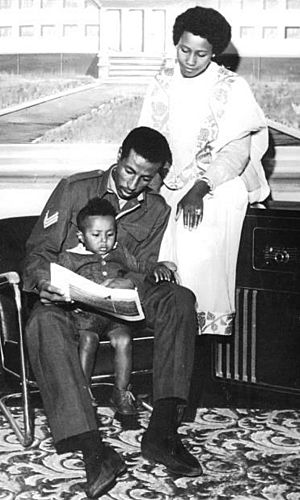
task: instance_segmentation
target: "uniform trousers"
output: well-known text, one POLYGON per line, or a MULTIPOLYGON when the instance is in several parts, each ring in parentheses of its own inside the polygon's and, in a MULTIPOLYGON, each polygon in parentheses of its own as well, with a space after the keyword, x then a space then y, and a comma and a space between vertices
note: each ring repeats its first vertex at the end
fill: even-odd
MULTIPOLYGON (((78 333, 71 315, 57 305, 44 305, 38 302, 33 310, 26 326, 26 338, 30 361, 42 398, 44 407, 55 445, 60 450, 59 443, 70 438, 97 429, 97 424, 86 381, 81 368, 78 350, 78 333)), ((194 295, 189 289, 167 282, 157 285, 148 285, 144 295, 143 304, 146 320, 146 325, 154 329, 153 382, 153 400, 174 397, 187 401, 194 359, 195 336, 197 329, 194 295)), ((72 451, 72 448, 68 448, 64 451, 72 451)))

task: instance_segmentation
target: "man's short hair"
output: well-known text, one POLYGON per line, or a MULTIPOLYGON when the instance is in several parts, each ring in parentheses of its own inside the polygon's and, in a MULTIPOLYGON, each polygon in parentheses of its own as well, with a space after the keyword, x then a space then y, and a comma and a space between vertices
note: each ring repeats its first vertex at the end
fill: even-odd
POLYGON ((127 158, 129 155, 132 148, 140 156, 152 163, 161 163, 162 167, 167 161, 171 166, 172 162, 172 154, 167 140, 161 133, 154 129, 144 126, 143 126, 132 129, 122 143, 121 152, 121 159, 127 158))
POLYGON ((80 231, 83 231, 86 218, 90 216, 112 216, 114 219, 116 216, 116 211, 112 204, 107 200, 96 197, 89 200, 87 204, 78 212, 76 220, 77 226, 80 231))

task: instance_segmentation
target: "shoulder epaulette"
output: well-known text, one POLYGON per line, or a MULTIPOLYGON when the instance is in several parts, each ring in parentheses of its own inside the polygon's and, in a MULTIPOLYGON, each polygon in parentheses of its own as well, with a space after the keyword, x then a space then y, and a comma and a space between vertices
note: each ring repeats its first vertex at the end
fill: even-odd
POLYGON ((69 182, 71 183, 79 181, 88 179, 97 178, 103 175, 104 173, 105 172, 99 169, 98 170, 94 170, 90 171, 75 173, 68 177, 69 182))

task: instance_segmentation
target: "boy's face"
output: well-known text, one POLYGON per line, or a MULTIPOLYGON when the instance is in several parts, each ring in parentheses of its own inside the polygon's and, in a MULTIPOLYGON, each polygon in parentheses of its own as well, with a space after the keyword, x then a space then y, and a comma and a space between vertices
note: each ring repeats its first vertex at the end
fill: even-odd
POLYGON ((97 254, 104 255, 112 250, 114 246, 116 239, 116 225, 114 217, 109 215, 104 216, 100 216, 88 216, 85 221, 85 226, 83 232, 79 231, 78 234, 79 240, 85 245, 86 249, 92 252, 97 254))

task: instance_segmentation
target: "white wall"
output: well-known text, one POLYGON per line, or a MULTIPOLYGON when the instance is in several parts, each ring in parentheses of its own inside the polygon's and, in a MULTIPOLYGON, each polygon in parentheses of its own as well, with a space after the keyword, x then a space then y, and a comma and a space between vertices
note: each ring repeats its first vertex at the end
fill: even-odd
POLYGON ((0 218, 12 217, 22 215, 36 215, 40 213, 44 205, 54 188, 62 177, 70 175, 74 173, 98 169, 105 170, 116 161, 119 144, 38 144, 16 145, 6 144, 8 145, 0 145, 0 218))

